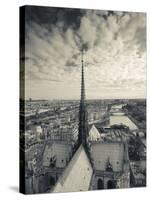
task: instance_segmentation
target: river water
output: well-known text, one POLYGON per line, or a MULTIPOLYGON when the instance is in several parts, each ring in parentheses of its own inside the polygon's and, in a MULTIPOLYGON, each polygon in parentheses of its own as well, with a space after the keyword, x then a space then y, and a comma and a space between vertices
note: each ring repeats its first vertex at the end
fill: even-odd
POLYGON ((116 124, 121 125, 119 124, 123 124, 129 127, 131 131, 132 130, 137 130, 138 128, 127 116, 121 115, 113 115, 115 116, 110 116, 110 126, 116 124))
POLYGON ((120 112, 116 112, 115 114, 115 111, 111 117, 110 115, 110 126, 117 124, 118 125, 123 124, 129 127, 131 131, 132 130, 138 130, 138 128, 135 124, 135 123, 130 120, 129 117, 124 114, 125 113, 121 111, 123 104, 115 106, 113 108, 115 107, 116 110, 116 108, 120 110, 120 112))

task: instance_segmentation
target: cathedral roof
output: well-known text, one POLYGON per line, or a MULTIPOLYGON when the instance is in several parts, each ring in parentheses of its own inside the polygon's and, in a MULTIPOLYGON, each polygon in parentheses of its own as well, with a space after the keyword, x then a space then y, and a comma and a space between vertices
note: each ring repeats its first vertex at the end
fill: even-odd
POLYGON ((53 192, 66 192, 71 191, 69 192, 82 191, 86 191, 88 190, 90 186, 91 180, 93 174, 93 170, 86 153, 82 144, 81 144, 76 152, 69 163, 61 177, 58 180, 55 186, 52 191, 53 192))

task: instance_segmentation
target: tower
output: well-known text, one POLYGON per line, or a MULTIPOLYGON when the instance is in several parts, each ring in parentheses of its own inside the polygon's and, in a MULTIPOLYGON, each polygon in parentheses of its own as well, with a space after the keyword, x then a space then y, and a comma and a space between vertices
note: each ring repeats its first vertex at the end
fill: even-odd
POLYGON ((81 68, 81 96, 80 100, 79 117, 79 133, 78 137, 79 145, 81 144, 86 148, 87 146, 86 142, 87 143, 88 127, 88 116, 86 107, 85 96, 85 90, 84 75, 84 71, 83 54, 83 48, 81 52, 82 53, 81 68))
POLYGON ((123 161, 124 161, 123 164, 123 171, 126 172, 124 173, 129 172, 129 161, 128 148, 127 138, 126 137, 124 143, 123 141, 124 148, 123 161))

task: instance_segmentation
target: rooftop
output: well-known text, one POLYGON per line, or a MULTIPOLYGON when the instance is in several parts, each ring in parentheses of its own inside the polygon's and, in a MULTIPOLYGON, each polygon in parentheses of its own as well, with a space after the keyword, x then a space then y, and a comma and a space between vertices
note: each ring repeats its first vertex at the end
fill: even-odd
POLYGON ((88 157, 82 145, 82 143, 72 158, 65 170, 62 176, 60 177, 52 191, 53 192, 66 192, 85 191, 89 190, 90 185, 92 176, 93 174, 93 170, 88 157))

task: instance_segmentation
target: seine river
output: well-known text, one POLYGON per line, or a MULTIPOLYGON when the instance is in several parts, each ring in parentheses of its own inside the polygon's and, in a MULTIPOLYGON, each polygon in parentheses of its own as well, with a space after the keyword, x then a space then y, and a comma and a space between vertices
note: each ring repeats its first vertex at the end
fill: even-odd
MULTIPOLYGON (((135 123, 130 120, 128 116, 125 116, 123 112, 122 111, 120 112, 116 112, 115 114, 115 111, 111 117, 110 115, 110 126, 116 124, 121 125, 119 124, 123 124, 129 127, 131 131, 132 130, 137 130, 138 128, 135 124, 135 123)), ((115 106, 113 108, 121 110, 121 109, 123 105, 123 104, 115 106)))
POLYGON ((136 130, 139 128, 126 116, 122 115, 118 115, 118 112, 117 115, 111 116, 110 117, 110 126, 116 124, 123 124, 129 127, 131 131, 132 130, 136 130))

